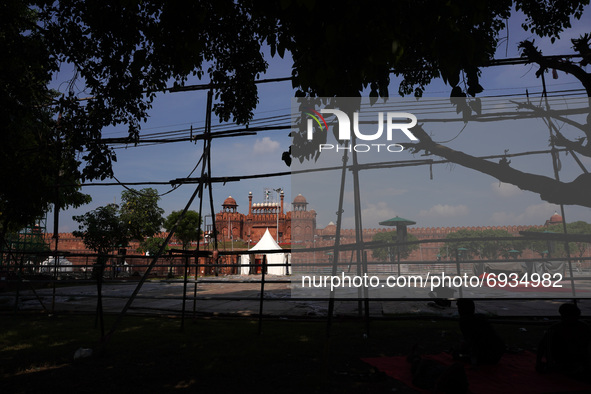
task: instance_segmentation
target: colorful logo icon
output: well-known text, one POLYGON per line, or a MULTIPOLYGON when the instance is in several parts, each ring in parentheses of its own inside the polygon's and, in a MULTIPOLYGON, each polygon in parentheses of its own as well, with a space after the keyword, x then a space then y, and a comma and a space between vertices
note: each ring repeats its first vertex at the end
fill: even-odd
POLYGON ((326 130, 328 130, 327 124, 324 118, 321 114, 316 111, 312 109, 309 109, 304 112, 307 116, 308 115, 314 119, 320 128, 321 131, 323 129, 322 124, 324 124, 325 131, 326 130))

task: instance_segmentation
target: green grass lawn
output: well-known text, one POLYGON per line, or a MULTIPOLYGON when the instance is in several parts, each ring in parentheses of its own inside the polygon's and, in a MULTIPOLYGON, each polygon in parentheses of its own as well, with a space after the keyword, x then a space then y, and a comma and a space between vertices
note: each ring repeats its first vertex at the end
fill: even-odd
MULTIPOLYGON (((460 339, 457 323, 453 321, 417 320, 371 321, 369 338, 364 337, 364 323, 357 321, 334 321, 329 340, 326 336, 326 322, 316 321, 264 320, 262 336, 258 334, 258 321, 242 319, 186 319, 184 330, 180 331, 180 319, 164 317, 125 317, 119 329, 110 340, 103 353, 90 358, 73 360, 77 348, 96 348, 100 330, 94 329, 94 316, 1 315, 0 320, 0 393, 70 392, 103 393, 223 392, 299 393, 388 392, 406 393, 414 392, 362 362, 361 358, 385 355, 406 354, 413 344, 419 343, 425 353, 435 353, 447 350, 460 339)), ((545 327, 532 322, 527 324, 496 324, 497 329, 511 347, 534 349, 545 327)), ((106 317, 106 328, 110 327, 115 317, 106 317)))

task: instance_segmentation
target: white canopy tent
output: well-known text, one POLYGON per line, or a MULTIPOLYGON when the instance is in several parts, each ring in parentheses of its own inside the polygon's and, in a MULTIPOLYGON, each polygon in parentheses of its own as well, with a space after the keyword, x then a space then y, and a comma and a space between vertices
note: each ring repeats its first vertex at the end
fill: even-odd
POLYGON ((59 256, 56 264, 55 257, 50 257, 41 263, 40 273, 46 273, 53 274, 56 270, 60 274, 68 274, 73 272, 73 263, 66 259, 65 257, 59 256))
MULTIPOLYGON (((249 251, 261 251, 282 250, 282 249, 273 238, 267 228, 263 236, 256 245, 252 247, 249 251)), ((247 275, 251 272, 250 268, 255 266, 256 254, 241 255, 241 275, 247 275)), ((289 253, 264 253, 268 264, 284 264, 289 263, 289 253)), ((285 275, 289 274, 289 266, 268 266, 267 270, 267 274, 276 275, 285 275)))

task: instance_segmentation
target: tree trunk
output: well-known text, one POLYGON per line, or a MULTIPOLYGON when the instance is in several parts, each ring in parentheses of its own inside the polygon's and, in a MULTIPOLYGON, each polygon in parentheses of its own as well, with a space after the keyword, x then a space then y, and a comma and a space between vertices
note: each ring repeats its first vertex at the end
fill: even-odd
POLYGON ((104 320, 103 315, 102 292, 102 288, 103 276, 106 262, 108 258, 108 255, 104 253, 99 253, 94 269, 94 273, 96 278, 97 284, 97 304, 95 322, 95 328, 100 325, 101 334, 101 338, 104 337, 104 320))

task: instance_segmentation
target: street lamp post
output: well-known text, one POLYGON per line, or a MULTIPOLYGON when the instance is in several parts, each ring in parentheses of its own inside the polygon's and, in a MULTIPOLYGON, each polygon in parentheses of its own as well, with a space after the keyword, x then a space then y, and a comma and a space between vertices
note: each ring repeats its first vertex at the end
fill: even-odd
POLYGON ((275 205, 276 211, 276 242, 279 243, 279 224, 278 226, 279 220, 279 193, 281 193, 283 192, 282 188, 277 188, 279 189, 273 189, 276 193, 276 207, 275 205))
POLYGON ((209 250, 209 244, 211 240, 211 231, 208 231, 207 218, 207 217, 211 217, 213 215, 205 215, 204 218, 204 240, 206 244, 206 250, 209 250))
POLYGON ((416 224, 416 222, 396 216, 396 217, 385 221, 379 222, 380 225, 389 226, 393 226, 396 228, 397 242, 398 245, 396 249, 398 275, 402 274, 401 273, 400 261, 401 259, 401 250, 403 247, 406 251, 407 230, 407 226, 416 224))

